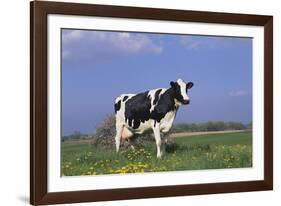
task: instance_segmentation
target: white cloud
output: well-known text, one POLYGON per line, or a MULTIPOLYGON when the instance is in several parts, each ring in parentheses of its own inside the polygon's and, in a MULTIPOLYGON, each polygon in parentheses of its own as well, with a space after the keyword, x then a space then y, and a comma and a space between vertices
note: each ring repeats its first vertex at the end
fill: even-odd
POLYGON ((62 35, 63 49, 63 58, 68 58, 82 53, 86 55, 92 56, 88 54, 97 55, 118 54, 123 53, 127 54, 146 53, 158 54, 162 52, 163 48, 161 45, 157 44, 145 34, 134 33, 122 32, 107 32, 99 31, 77 30, 65 30, 62 35))
POLYGON ((109 35, 105 38, 111 42, 114 47, 123 51, 131 52, 133 53, 142 52, 157 53, 161 53, 162 51, 162 47, 153 43, 151 39, 150 39, 146 36, 142 34, 119 33, 116 34, 111 33, 111 35, 109 35))
POLYGON ((62 36, 62 40, 65 44, 66 43, 77 40, 81 39, 83 35, 81 30, 73 30, 69 32, 64 32, 62 36))
POLYGON ((179 42, 182 46, 188 50, 197 50, 201 48, 205 48, 212 49, 219 47, 225 47, 234 46, 238 43, 250 43, 248 42, 252 39, 248 38, 244 38, 232 37, 234 38, 229 37, 209 36, 182 36, 179 41, 179 42))
POLYGON ((240 90, 236 91, 232 91, 228 94, 231 96, 244 96, 248 95, 248 92, 244 90, 240 90))
POLYGON ((181 37, 179 41, 179 43, 187 49, 191 50, 198 49, 202 44, 202 42, 200 41, 196 41, 191 37, 181 37))

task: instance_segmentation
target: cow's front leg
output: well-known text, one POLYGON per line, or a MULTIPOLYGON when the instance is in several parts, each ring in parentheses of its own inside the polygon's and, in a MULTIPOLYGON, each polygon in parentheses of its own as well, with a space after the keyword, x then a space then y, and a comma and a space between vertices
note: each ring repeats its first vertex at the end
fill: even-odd
POLYGON ((161 138, 160 131, 160 127, 159 123, 156 122, 152 127, 153 129, 155 139, 157 150, 157 158, 161 158, 162 153, 161 152, 161 138))

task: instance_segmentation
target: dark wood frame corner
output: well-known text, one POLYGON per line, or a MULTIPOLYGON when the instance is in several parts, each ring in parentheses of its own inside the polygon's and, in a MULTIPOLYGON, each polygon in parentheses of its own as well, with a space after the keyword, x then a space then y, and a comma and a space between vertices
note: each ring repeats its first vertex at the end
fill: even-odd
POLYGON ((30 75, 30 142, 30 203, 36 205, 46 204, 67 203, 129 199, 176 196, 236 192, 269 190, 273 190, 273 17, 269 16, 238 14, 207 12, 161 9, 128 7, 82 4, 34 1, 30 5, 30 46, 31 50, 30 59, 31 70, 30 75), (47 105, 47 14, 53 14, 76 15, 143 19, 199 22, 244 25, 255 25, 264 27, 264 100, 264 141, 264 180, 260 181, 231 182, 221 183, 149 187, 99 190, 87 191, 63 192, 49 193, 47 190, 47 114, 48 112, 47 105))

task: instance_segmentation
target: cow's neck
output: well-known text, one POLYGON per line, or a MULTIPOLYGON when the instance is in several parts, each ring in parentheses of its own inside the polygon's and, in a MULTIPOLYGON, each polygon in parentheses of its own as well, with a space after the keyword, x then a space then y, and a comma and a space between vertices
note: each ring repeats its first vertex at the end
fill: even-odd
POLYGON ((183 105, 182 104, 182 103, 178 101, 175 97, 175 94, 173 89, 171 88, 170 87, 167 91, 168 95, 169 94, 171 102, 173 103, 171 104, 174 104, 176 111, 178 110, 179 106, 183 105))

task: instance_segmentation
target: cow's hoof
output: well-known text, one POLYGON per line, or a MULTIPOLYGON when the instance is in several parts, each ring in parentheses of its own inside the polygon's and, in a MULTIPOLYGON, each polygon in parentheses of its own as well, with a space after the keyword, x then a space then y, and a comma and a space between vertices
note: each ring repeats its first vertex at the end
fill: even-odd
POLYGON ((162 153, 162 152, 158 154, 157 153, 157 158, 160 159, 161 159, 162 153))

